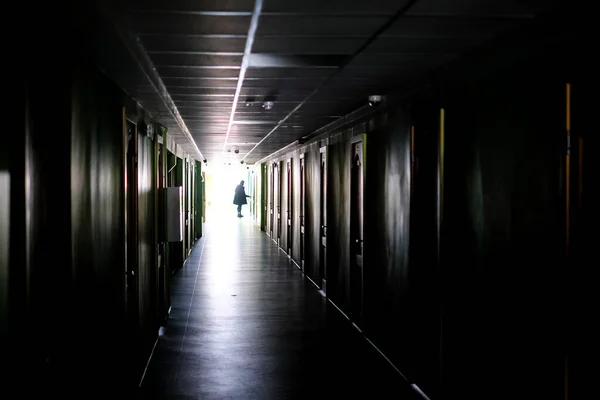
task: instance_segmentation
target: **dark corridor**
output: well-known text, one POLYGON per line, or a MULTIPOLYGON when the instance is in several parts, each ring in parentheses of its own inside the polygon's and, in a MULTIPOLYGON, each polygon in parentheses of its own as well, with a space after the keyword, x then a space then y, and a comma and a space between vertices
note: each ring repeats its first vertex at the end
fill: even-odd
POLYGON ((143 394, 156 397, 314 397, 416 395, 415 384, 430 400, 586 400, 600 397, 595 375, 598 303, 597 250, 597 104, 596 12, 591 1, 557 0, 70 0, 63 2, 10 2, 6 49, 5 132, 0 143, 0 329, 0 398, 80 397, 135 397, 145 370, 143 394), (244 179, 249 197, 242 219, 211 217, 206 211, 230 195, 225 188, 217 201, 214 186, 239 173, 231 188, 244 179))

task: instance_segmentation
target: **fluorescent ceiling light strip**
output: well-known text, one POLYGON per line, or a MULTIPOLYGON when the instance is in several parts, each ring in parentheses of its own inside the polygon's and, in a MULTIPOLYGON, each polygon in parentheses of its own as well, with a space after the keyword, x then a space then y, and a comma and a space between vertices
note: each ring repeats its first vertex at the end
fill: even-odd
POLYGON ((239 76, 233 102, 228 126, 223 147, 223 151, 225 151, 233 122, 243 82, 248 65, 255 36, 258 25, 258 21, 263 7, 263 0, 256 0, 254 9, 251 20, 247 38, 239 76))

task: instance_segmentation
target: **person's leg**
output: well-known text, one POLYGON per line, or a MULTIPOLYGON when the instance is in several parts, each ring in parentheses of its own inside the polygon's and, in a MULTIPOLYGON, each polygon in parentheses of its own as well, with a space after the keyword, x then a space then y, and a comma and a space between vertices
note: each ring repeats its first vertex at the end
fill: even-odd
POLYGON ((239 216, 241 214, 241 210, 242 206, 240 203, 237 207, 237 212, 239 216))

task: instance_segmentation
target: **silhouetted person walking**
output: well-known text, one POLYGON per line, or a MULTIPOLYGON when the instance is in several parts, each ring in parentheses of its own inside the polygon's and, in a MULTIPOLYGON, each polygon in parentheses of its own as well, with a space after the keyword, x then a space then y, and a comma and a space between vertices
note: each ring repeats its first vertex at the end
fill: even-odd
POLYGON ((244 182, 243 179, 237 187, 236 185, 234 197, 233 204, 237 205, 238 218, 239 217, 244 217, 241 213, 242 205, 247 204, 246 198, 251 196, 246 195, 244 187, 244 182))

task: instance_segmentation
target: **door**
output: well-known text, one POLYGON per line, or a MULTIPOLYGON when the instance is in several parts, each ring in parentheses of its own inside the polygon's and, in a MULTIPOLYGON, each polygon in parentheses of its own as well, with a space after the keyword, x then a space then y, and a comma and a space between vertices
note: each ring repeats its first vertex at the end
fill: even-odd
POLYGON ((267 230, 267 224, 268 208, 267 201, 268 203, 267 196, 268 190, 267 167, 264 163, 261 166, 261 177, 260 182, 261 186, 260 188, 261 210, 260 214, 261 222, 261 229, 266 232, 267 230))
POLYGON ((269 188, 268 187, 269 192, 269 233, 271 238, 275 237, 274 236, 274 221, 275 223, 274 215, 275 217, 274 210, 274 173, 275 167, 273 163, 270 167, 269 175, 270 179, 269 188))
POLYGON ((188 208, 189 204, 188 197, 188 187, 189 183, 188 178, 189 177, 188 170, 188 166, 187 159, 183 158, 182 168, 183 174, 182 173, 183 185, 183 221, 184 226, 183 231, 183 260, 187 259, 188 253, 188 241, 189 237, 188 226, 189 222, 188 217, 188 208))
POLYGON ((351 247, 351 254, 350 287, 351 317, 357 325, 362 324, 363 318, 363 142, 353 143, 351 175, 351 213, 350 217, 351 229, 351 239, 350 243, 351 247))
POLYGON ((185 219, 186 243, 186 248, 185 257, 186 259, 191 251, 191 247, 193 242, 192 237, 192 194, 193 188, 192 184, 193 168, 193 163, 186 158, 185 161, 185 166, 186 180, 184 188, 185 202, 186 200, 185 219))
POLYGON ((292 218, 293 214, 292 212, 293 200, 292 163, 291 158, 287 163, 287 244, 286 248, 287 248, 288 257, 292 258, 292 218))
POLYGON ((305 185, 305 170, 304 155, 300 155, 300 213, 299 217, 300 227, 300 266, 302 271, 304 271, 305 249, 305 185))
POLYGON ((326 234, 327 228, 326 223, 327 217, 326 213, 327 197, 327 170, 326 147, 322 147, 320 150, 321 157, 320 168, 320 232, 320 246, 319 269, 319 274, 321 281, 321 290, 326 293, 326 244, 326 234))
POLYGON ((164 189, 167 185, 166 170, 167 161, 166 146, 159 142, 158 147, 158 160, 157 185, 159 194, 157 203, 158 211, 158 225, 159 233, 158 256, 158 266, 159 276, 158 280, 159 302, 159 318, 165 318, 168 314, 168 310, 170 306, 169 283, 169 274, 166 267, 167 265, 166 255, 167 257, 166 244, 164 240, 165 224, 165 209, 166 205, 164 199, 164 189))
POLYGON ((274 191, 275 213, 275 235, 274 239, 278 245, 280 244, 281 230, 281 179, 280 168, 279 163, 274 163, 274 191))
POLYGON ((127 119, 125 122, 126 148, 126 177, 125 181, 126 189, 126 216, 125 220, 126 226, 126 268, 125 273, 126 295, 126 299, 128 320, 132 329, 137 329, 139 315, 138 302, 138 279, 137 275, 138 269, 138 199, 138 164, 137 160, 138 148, 138 137, 137 126, 127 119))

